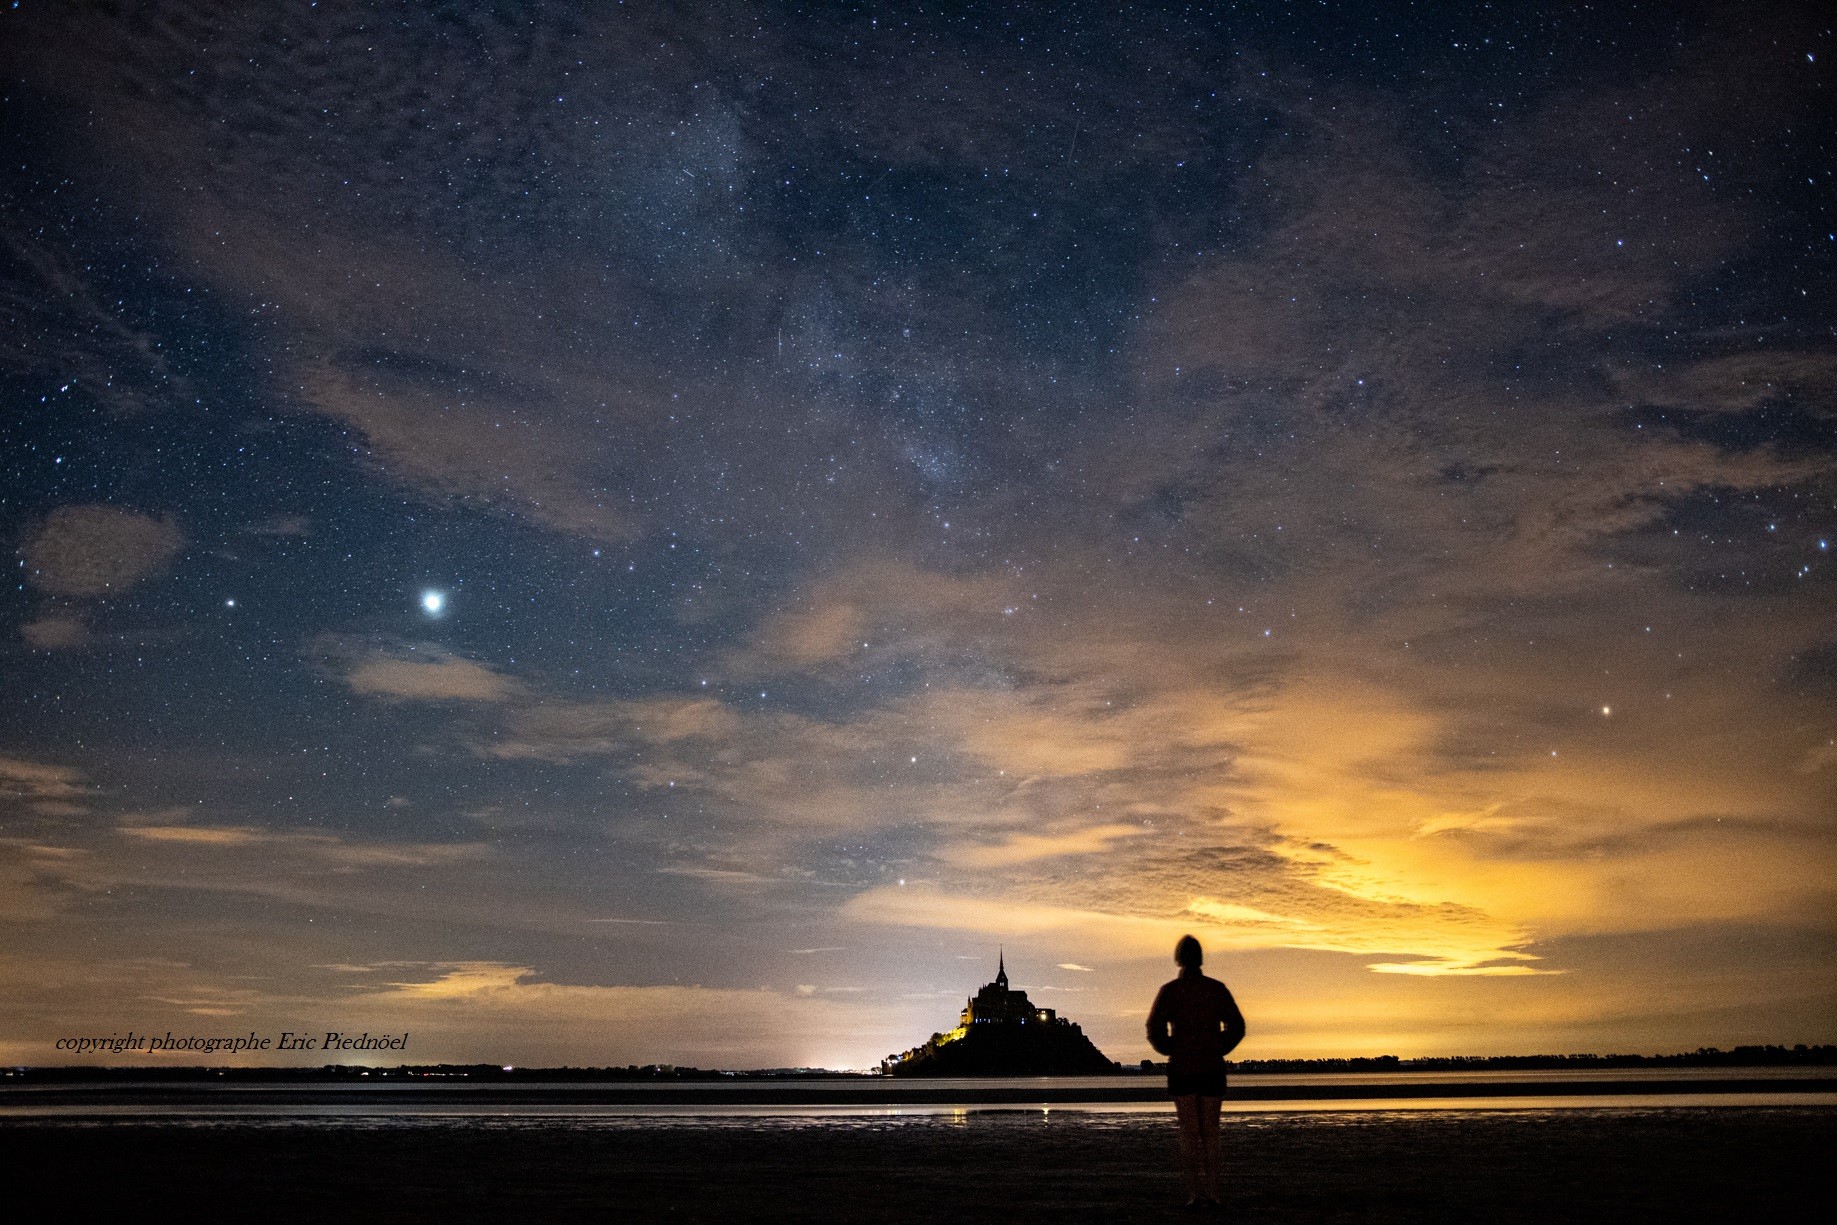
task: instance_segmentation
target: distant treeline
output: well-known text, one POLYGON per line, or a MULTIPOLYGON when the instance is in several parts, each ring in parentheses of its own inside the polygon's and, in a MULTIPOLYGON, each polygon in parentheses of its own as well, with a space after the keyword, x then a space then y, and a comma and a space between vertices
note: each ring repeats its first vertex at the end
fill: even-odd
MULTIPOLYGON (((203 1080, 258 1083, 464 1080, 474 1082, 702 1082, 772 1079, 862 1079, 879 1075, 801 1068, 724 1071, 660 1064, 605 1067, 516 1067, 487 1064, 441 1064, 386 1067, 331 1065, 312 1067, 0 1067, 0 1082, 179 1082, 203 1080)), ((1580 1054, 1509 1056, 1457 1056, 1402 1059, 1392 1056, 1327 1059, 1241 1060, 1229 1064, 1232 1071, 1249 1073, 1427 1072, 1442 1071, 1596 1069, 1655 1067, 1837 1066, 1837 1045, 1739 1046, 1729 1050, 1707 1047, 1686 1053, 1663 1055, 1580 1054)), ((1146 1061, 1117 1071, 1158 1074, 1165 1066, 1146 1061)))
MULTIPOLYGON (((1770 1045, 1739 1046, 1727 1051, 1707 1046, 1690 1052, 1664 1055, 1584 1054, 1505 1056, 1455 1056, 1402 1059, 1392 1056, 1316 1059, 1241 1060, 1230 1062, 1230 1070, 1248 1073, 1270 1073, 1598 1069, 1654 1067, 1752 1067, 1837 1065, 1837 1045, 1770 1045)), ((1153 1065, 1152 1070, 1162 1070, 1165 1065, 1153 1065)))

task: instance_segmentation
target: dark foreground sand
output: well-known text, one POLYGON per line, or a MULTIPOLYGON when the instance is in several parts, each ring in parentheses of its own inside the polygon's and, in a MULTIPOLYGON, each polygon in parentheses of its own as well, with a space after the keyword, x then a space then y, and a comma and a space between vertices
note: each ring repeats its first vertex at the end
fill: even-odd
MULTIPOLYGON (((573 1120, 324 1125, 282 1121, 197 1124, 12 1122, 0 1127, 11 1202, 47 1205, 41 1220, 336 1221, 647 1221, 1104 1222, 1195 1219, 1178 1209, 1169 1119, 1053 1112, 859 1122, 749 1123, 589 1126, 573 1120)), ((1830 1175, 1837 1111, 1785 1107, 1762 1109, 1282 1114, 1227 1118, 1232 1169, 1223 1218, 1249 1222, 1786 1222, 1819 1218, 1832 1199, 1830 1175)))

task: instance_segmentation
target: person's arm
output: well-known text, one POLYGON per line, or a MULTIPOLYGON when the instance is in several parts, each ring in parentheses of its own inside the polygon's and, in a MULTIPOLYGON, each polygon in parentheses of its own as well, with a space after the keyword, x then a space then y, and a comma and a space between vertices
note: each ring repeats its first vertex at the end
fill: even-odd
POLYGON ((1164 986, 1157 994, 1147 1020, 1147 1039, 1152 1048, 1159 1054, 1171 1056, 1172 1052, 1169 1031, 1169 1023, 1165 1007, 1166 988, 1164 986))
POLYGON ((1228 1057, 1233 1050, 1242 1042, 1246 1035, 1246 1023, 1231 993, 1227 988, 1224 992, 1224 1002, 1225 1006, 1223 1020, 1224 1025, 1222 1039, 1223 1055, 1228 1057))

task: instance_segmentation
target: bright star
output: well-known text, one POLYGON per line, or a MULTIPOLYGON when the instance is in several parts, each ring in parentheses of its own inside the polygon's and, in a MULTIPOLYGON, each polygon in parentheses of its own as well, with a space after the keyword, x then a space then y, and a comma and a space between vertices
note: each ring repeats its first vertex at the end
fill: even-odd
POLYGON ((420 602, 423 609, 429 616, 438 616, 443 612, 446 602, 446 598, 443 592, 432 590, 422 593, 420 602))

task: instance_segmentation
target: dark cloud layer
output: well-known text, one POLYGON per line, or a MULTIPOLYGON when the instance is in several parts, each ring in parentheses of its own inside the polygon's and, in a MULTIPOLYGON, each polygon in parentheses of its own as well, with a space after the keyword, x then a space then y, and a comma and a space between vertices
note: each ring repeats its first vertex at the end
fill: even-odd
POLYGON ((1832 537, 1837 535, 1827 108, 1830 31, 1804 13, 1319 12, 829 10, 464 6, 414 11, 325 3, 273 12, 209 4, 9 10, 0 304, 9 319, 5 514, 19 554, 0 741, 0 912, 19 925, 0 1049, 33 1060, 50 1025, 129 997, 150 1016, 270 1017, 312 1003, 425 1026, 454 1058, 601 1058, 596 1032, 617 1030, 615 1061, 864 1062, 934 1028, 984 945, 1004 939, 1119 1057, 1138 1057, 1140 1003, 1180 931, 1202 931, 1271 1035, 1262 1053, 1630 1047, 1830 1038, 1832 537), (711 1007, 749 1018, 758 1040, 737 1044, 691 1021, 711 1007))

